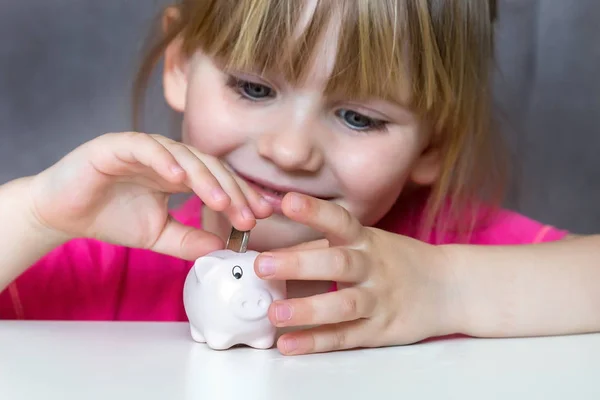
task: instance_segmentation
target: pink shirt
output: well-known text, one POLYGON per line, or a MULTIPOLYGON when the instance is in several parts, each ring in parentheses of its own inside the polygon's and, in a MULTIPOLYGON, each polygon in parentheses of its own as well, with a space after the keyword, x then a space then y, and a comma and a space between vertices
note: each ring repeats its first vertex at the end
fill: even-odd
MULTIPOLYGON (((193 263, 146 250, 127 248, 87 239, 78 239, 69 242, 46 255, 11 284, 0 296, 0 319, 165 321, 186 321, 182 298, 183 283, 193 263)), ((471 244, 490 245, 535 243, 558 240, 564 237, 567 232, 542 224, 511 211, 501 210, 494 219, 475 229, 469 240, 471 244)), ((194 197, 172 214, 177 220, 187 225, 200 227, 200 200, 194 197)), ((378 226, 391 232, 410 235, 408 220, 392 210, 378 226)), ((434 243, 452 243, 456 240, 451 234, 434 243)))

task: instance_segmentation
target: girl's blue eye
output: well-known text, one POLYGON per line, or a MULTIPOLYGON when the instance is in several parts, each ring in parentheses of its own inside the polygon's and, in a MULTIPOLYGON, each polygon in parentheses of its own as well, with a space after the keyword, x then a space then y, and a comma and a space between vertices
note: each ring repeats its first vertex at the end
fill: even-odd
POLYGON ((233 87, 239 93, 244 97, 250 100, 262 100, 267 98, 274 97, 274 91, 268 86, 253 82, 247 81, 231 76, 228 81, 228 86, 233 87))
POLYGON ((365 130, 380 129, 385 126, 385 122, 368 117, 354 111, 345 109, 341 109, 336 112, 337 116, 342 119, 345 125, 354 130, 365 130))
POLYGON ((259 84, 251 82, 243 82, 242 85, 243 93, 250 98, 255 99, 260 99, 268 97, 271 97, 272 89, 264 85, 259 84))

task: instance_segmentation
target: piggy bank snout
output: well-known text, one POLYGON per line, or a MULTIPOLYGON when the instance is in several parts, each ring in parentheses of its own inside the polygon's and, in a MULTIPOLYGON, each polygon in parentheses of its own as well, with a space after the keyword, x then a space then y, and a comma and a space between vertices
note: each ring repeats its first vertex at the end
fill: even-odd
POLYGON ((232 298, 232 305, 234 313, 238 318, 245 320, 257 320, 267 316, 269 306, 273 302, 273 298, 269 291, 263 289, 253 288, 242 288, 232 298))

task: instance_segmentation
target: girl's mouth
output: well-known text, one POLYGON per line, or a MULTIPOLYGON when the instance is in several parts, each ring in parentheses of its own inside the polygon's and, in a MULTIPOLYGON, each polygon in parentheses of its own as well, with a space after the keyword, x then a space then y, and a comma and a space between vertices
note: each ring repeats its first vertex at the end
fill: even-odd
POLYGON ((290 190, 283 190, 279 188, 276 188, 262 182, 258 182, 244 176, 238 175, 243 179, 261 196, 270 204, 276 214, 283 214, 282 208, 282 202, 284 197, 290 190))
POLYGON ((275 213, 279 214, 283 214, 281 207, 283 199, 287 193, 292 192, 302 193, 326 200, 333 199, 331 198, 323 198, 312 195, 293 188, 277 186, 264 181, 259 181, 241 174, 236 171, 237 175, 241 178, 269 203, 273 208, 275 213))

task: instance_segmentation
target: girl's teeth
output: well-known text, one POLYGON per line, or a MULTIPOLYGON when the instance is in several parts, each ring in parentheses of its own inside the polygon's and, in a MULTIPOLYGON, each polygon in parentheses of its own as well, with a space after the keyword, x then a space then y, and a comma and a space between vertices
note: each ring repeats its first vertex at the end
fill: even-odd
POLYGON ((278 191, 265 187, 261 185, 261 187, 265 190, 270 192, 278 196, 282 196, 285 194, 282 192, 278 191))

